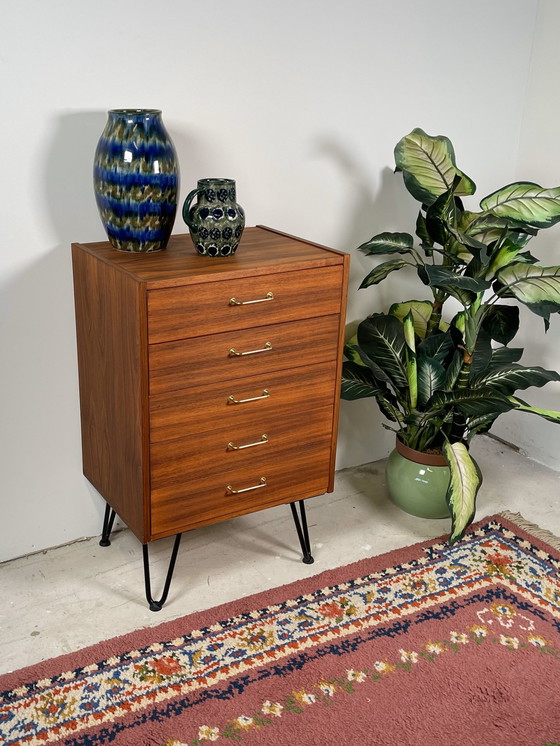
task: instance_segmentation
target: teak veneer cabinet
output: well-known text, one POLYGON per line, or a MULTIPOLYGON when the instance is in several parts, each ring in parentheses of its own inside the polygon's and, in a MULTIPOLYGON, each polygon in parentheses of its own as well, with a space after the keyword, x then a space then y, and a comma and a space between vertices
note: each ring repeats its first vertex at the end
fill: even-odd
MULTIPOLYGON (((196 255, 189 235, 173 236, 165 251, 154 254, 120 253, 106 243, 72 244, 82 433, 83 473, 107 502, 102 544, 107 545, 116 512, 143 544, 170 535, 177 536, 164 596, 168 590, 181 532, 280 504, 290 503, 306 561, 312 561, 302 500, 333 490, 340 379, 349 256, 263 227, 247 228, 235 256, 215 259, 196 255), (296 501, 300 505, 302 524, 295 510, 296 501)), ((145 563, 147 596, 153 609, 162 607, 150 597, 149 570, 145 563)))

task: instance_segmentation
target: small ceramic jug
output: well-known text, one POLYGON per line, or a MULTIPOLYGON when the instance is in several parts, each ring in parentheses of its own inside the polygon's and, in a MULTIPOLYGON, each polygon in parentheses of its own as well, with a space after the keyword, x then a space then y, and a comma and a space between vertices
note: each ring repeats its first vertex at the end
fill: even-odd
POLYGON ((245 215, 243 209, 236 201, 236 188, 234 180, 218 178, 208 178, 197 181, 197 188, 189 193, 184 203, 182 212, 184 221, 189 228, 193 242, 199 254, 212 257, 229 256, 234 254, 241 238, 245 224, 245 215), (191 206, 196 196, 196 205, 191 206))

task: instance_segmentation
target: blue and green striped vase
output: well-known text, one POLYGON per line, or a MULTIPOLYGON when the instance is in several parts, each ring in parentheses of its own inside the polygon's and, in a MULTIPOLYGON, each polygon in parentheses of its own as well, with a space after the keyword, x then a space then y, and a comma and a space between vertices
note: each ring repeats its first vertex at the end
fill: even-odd
POLYGON ((96 149, 94 163, 94 188, 98 209, 110 243, 116 250, 145 253, 160 251, 166 248, 175 220, 179 190, 179 170, 177 156, 173 143, 163 124, 160 110, 148 109, 120 109, 108 111, 108 120, 96 149))

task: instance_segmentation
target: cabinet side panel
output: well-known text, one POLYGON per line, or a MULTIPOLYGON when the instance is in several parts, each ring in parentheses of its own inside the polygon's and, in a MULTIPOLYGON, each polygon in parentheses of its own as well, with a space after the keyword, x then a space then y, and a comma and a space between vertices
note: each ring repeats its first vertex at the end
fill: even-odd
POLYGON ((76 244, 72 245, 81 415, 83 473, 140 540, 145 541, 150 530, 145 519, 148 477, 147 454, 147 409, 145 303, 145 292, 142 285, 86 252, 76 244))
POLYGON ((338 346, 337 355, 337 369, 335 381, 332 436, 331 447, 331 454, 328 492, 334 491, 334 486, 337 444, 341 394, 340 390, 342 374, 343 355, 343 351, 345 339, 345 328, 347 300, 350 260, 350 255, 343 253, 343 273, 342 280, 338 346))

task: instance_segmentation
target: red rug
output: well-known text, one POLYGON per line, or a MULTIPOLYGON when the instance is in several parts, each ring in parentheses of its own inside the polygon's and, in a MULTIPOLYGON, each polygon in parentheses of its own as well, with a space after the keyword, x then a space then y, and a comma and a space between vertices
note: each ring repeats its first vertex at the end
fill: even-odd
POLYGON ((0 744, 35 746, 39 744, 142 746, 201 746, 207 742, 270 745, 416 746, 430 744, 445 746, 560 746, 560 551, 515 522, 496 515, 473 526, 464 541, 450 547, 439 541, 427 542, 376 557, 204 612, 140 631, 0 677, 0 744))

